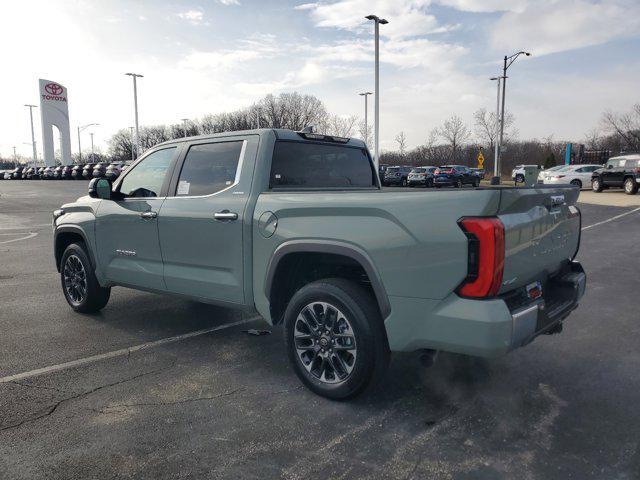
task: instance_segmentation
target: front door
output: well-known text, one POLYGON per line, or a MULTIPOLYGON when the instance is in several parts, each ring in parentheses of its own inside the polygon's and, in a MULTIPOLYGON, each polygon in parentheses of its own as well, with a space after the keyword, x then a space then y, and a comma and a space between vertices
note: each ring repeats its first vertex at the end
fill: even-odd
POLYGON ((116 188, 113 200, 102 200, 96 215, 96 239, 98 260, 107 279, 115 284, 155 290, 165 290, 163 275, 162 257, 159 242, 157 217, 165 198, 163 190, 167 188, 170 168, 176 154, 177 147, 171 147, 154 151, 146 156, 128 171, 116 188))
POLYGON ((162 205, 158 219, 160 243, 163 254, 165 283, 168 291, 218 302, 239 304, 244 303, 243 270, 243 229, 245 210, 250 189, 251 171, 246 180, 241 180, 242 168, 249 143, 254 156, 257 141, 239 137, 232 137, 213 141, 209 140, 189 146, 179 173, 172 183, 170 194, 162 205))

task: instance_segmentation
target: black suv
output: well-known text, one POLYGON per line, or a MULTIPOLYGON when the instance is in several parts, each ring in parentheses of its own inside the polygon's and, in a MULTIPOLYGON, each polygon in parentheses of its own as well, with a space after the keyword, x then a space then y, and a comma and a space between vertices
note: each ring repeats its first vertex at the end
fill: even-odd
POLYGON ((472 171, 468 167, 460 165, 445 165, 439 167, 434 173, 434 185, 438 188, 443 187, 453 187, 460 188, 467 184, 477 187, 480 185, 480 178, 472 171))
POLYGON ((412 167, 406 166, 390 166, 386 169, 383 181, 383 185, 387 186, 398 185, 403 186, 407 186, 408 182, 408 176, 412 169, 412 167))
POLYGON ((627 155, 610 158, 604 167, 593 172, 591 181, 593 191, 598 193, 605 189, 612 187, 623 187, 625 192, 630 195, 636 194, 640 183, 640 153, 633 155, 627 155))

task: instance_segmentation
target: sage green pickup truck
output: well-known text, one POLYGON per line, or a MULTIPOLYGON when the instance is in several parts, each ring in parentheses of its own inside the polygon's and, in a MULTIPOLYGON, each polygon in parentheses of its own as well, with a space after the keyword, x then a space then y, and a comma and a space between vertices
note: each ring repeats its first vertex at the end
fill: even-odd
POLYGON ((586 275, 574 258, 580 245, 581 216, 576 204, 579 189, 569 186, 522 188, 457 188, 420 191, 383 190, 366 146, 361 140, 276 129, 262 129, 180 139, 160 144, 143 155, 114 183, 102 178, 91 180, 88 195, 61 207, 53 213, 55 259, 66 301, 77 312, 95 312, 106 306, 112 286, 121 286, 258 312, 270 324, 282 324, 288 356, 300 380, 317 394, 336 399, 354 396, 384 374, 392 351, 445 351, 493 358, 531 342, 538 334, 560 332, 563 320, 575 309, 585 289, 586 275))

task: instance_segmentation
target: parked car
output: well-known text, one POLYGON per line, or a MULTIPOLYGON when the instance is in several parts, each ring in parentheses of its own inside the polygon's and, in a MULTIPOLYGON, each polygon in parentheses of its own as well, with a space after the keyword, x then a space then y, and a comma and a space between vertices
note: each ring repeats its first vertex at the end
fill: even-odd
POLYGON ((62 166, 62 168, 60 172, 60 179, 72 179, 72 173, 73 165, 64 165, 66 166, 62 166))
POLYGON ((22 177, 23 171, 27 168, 23 166, 18 166, 11 172, 12 174, 12 179, 18 179, 16 180, 22 179, 22 177))
POLYGON ((86 163, 83 168, 82 173, 82 177, 85 179, 92 179, 93 177, 92 173, 95 165, 95 163, 86 163))
POLYGON ((12 170, 1 170, 0 173, 0 180, 11 180, 12 178, 12 170))
POLYGON ((108 166, 108 163, 104 162, 101 162, 94 165, 92 172, 92 176, 93 178, 97 178, 104 177, 108 166))
POLYGON ((62 177, 62 172, 63 166, 60 165, 60 166, 55 167, 54 170, 53 178, 57 180, 61 179, 62 177))
POLYGON ((83 178, 82 173, 84 165, 85 164, 76 164, 78 165, 74 165, 71 171, 71 178, 77 180, 82 180, 83 178))
POLYGON ((444 187, 453 187, 460 188, 466 185, 471 185, 477 188, 480 184, 480 178, 467 167, 460 165, 445 165, 437 168, 434 174, 434 184, 437 188, 444 187))
POLYGON ((379 176, 382 180, 383 179, 387 168, 388 168, 388 164, 380 164, 378 170, 379 176))
POLYGON ((581 218, 575 205, 579 191, 568 186, 543 186, 533 189, 504 188, 405 195, 381 190, 371 157, 363 141, 284 130, 263 129, 256 132, 233 132, 165 142, 149 150, 112 184, 106 177, 91 180, 88 195, 63 206, 53 214, 54 255, 64 297, 73 310, 84 313, 97 312, 107 304, 112 286, 127 286, 258 312, 267 323, 283 325, 286 353, 300 381, 316 393, 336 400, 352 397, 383 376, 391 352, 432 349, 493 358, 527 344, 541 334, 560 333, 564 319, 576 308, 585 290, 586 276, 579 262, 574 261, 579 246, 581 218))
POLYGON ((23 171, 23 178, 26 179, 30 180, 37 179, 37 167, 29 167, 24 170, 23 171))
POLYGON ((581 188, 590 188, 591 179, 594 171, 602 168, 602 165, 584 165, 578 164, 576 165, 569 165, 548 174, 543 177, 543 183, 556 185, 559 184, 570 184, 581 188))
POLYGON ((434 186, 433 180, 436 167, 430 166, 425 166, 421 167, 417 167, 412 169, 409 174, 407 179, 409 187, 419 186, 432 187, 434 186))
POLYGON ((55 168, 57 167, 48 166, 47 168, 46 166, 43 172, 42 177, 44 179, 50 180, 55 178, 55 168))
POLYGON ((483 180, 485 178, 486 174, 485 170, 480 168, 469 168, 470 171, 480 178, 480 180, 483 180))
POLYGON ((43 166, 38 168, 37 173, 39 179, 43 179, 44 177, 44 171, 46 167, 43 166))
POLYGON ((125 163, 111 163, 111 164, 107 166, 104 176, 109 179, 111 180, 115 180, 121 173, 123 169, 126 165, 125 163))
POLYGON ((538 169, 538 170, 542 170, 541 166, 537 165, 518 165, 512 170, 512 174, 511 176, 513 181, 517 183, 524 183, 525 179, 525 167, 534 167, 538 169))
POLYGON ((591 182, 593 192, 600 192, 604 189, 615 187, 623 187, 625 192, 630 195, 636 194, 640 183, 640 154, 630 154, 621 156, 613 157, 608 160, 604 168, 599 169, 593 172, 591 182))
POLYGON ((556 172, 567 167, 566 163, 561 165, 557 165, 548 169, 545 169, 539 172, 538 181, 540 183, 544 183, 544 180, 552 175, 556 172))
POLYGON ((384 185, 389 186, 394 186, 392 185, 401 186, 407 186, 408 182, 408 176, 413 167, 407 166, 391 166, 386 169, 384 177, 384 185))

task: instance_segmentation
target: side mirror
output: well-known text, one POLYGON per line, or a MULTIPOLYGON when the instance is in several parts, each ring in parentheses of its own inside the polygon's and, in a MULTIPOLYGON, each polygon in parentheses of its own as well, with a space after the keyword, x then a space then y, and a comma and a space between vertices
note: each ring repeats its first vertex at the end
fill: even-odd
POLYGON ((111 181, 105 178, 95 178, 90 181, 88 191, 90 197, 103 199, 110 200, 112 196, 112 186, 111 181))
POLYGON ((606 168, 608 169, 612 169, 613 167, 613 165, 611 164, 607 164, 606 168))

